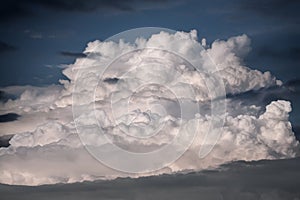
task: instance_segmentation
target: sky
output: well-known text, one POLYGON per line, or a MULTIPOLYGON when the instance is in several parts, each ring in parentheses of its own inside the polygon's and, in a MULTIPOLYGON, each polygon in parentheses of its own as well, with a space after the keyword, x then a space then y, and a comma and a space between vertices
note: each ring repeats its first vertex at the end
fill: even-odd
POLYGON ((49 194, 62 198, 74 191, 68 198, 98 197, 100 193, 108 198, 140 199, 151 194, 167 199, 183 198, 185 193, 198 200, 199 193, 210 199, 298 199, 299 172, 300 110, 300 13, 300 1, 294 0, 146 0, 142 1, 136 0, 3 0, 0 11, 0 193, 11 198, 54 197, 49 194), (137 39, 132 44, 121 41, 108 42, 104 40, 122 32, 117 38, 133 39, 142 32, 150 38, 137 39), (174 30, 170 32, 154 32, 159 29, 135 29, 144 27, 159 27, 174 30), (30 187, 8 185, 30 185, 39 192, 33 194, 30 187))
POLYGON ((300 21, 299 14, 300 2, 296 0, 268 0, 264 1, 254 0, 229 0, 225 2, 220 0, 203 1, 193 0, 178 0, 174 1, 162 0, 148 0, 144 1, 130 0, 125 1, 93 0, 56 0, 52 1, 34 0, 27 0, 21 1, 13 0, 3 2, 0 9, 0 86, 17 85, 33 85, 37 86, 53 84, 57 84, 59 79, 63 78, 61 66, 74 62, 75 58, 83 56, 82 52, 85 48, 87 43, 96 39, 103 40, 118 33, 129 29, 149 26, 167 28, 177 30, 189 31, 193 29, 197 29, 199 38, 206 38, 209 43, 217 39, 225 39, 234 35, 246 34, 250 37, 252 50, 245 61, 249 67, 263 71, 269 71, 278 78, 286 82, 300 78, 299 68, 300 60, 300 41, 299 37, 300 29, 300 21))

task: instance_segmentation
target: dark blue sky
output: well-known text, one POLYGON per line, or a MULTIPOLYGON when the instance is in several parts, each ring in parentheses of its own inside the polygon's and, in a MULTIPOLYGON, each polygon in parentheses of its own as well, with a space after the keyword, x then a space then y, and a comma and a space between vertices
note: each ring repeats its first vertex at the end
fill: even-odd
POLYGON ((87 42, 97 39, 103 40, 117 33, 133 28, 152 26, 188 31, 192 29, 197 29, 199 38, 206 37, 209 43, 216 39, 223 39, 243 33, 247 34, 252 40, 252 51, 246 60, 248 66, 264 71, 269 69, 277 78, 287 81, 300 78, 300 40, 299 36, 300 30, 300 1, 294 0, 230 0, 226 1, 220 0, 201 1, 193 0, 188 1, 148 0, 144 1, 132 0, 118 0, 114 1, 104 0, 26 0, 22 1, 12 0, 1 5, 0 12, 0 67, 0 86, 29 84, 34 85, 44 85, 54 83, 62 77, 59 65, 72 63, 85 47, 87 42))

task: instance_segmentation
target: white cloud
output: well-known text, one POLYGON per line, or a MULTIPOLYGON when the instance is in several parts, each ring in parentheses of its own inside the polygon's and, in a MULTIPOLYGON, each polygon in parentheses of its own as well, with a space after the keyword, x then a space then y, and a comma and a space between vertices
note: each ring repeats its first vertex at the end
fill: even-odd
MULTIPOLYGON (((22 116, 19 120, 0 124, 1 135, 14 134, 9 148, 0 148, 0 183, 33 185, 62 182, 67 183, 71 182, 121 176, 141 176, 186 170, 199 170, 214 167, 235 160, 248 160, 289 158, 296 156, 298 144, 295 139, 288 117, 291 107, 289 102, 280 100, 272 102, 266 108, 254 105, 239 107, 236 102, 227 100, 228 106, 223 127, 214 130, 221 133, 218 141, 210 154, 200 160, 198 154, 201 147, 211 145, 210 141, 203 142, 206 133, 210 131, 211 120, 210 93, 206 80, 212 74, 217 72, 223 81, 227 93, 236 94, 255 89, 277 85, 282 83, 268 72, 264 73, 245 67, 242 59, 250 51, 250 40, 245 34, 222 41, 218 40, 203 49, 197 39, 196 30, 189 33, 181 32, 170 34, 163 32, 151 36, 148 40, 140 38, 134 44, 96 41, 89 43, 85 51, 90 53, 86 58, 79 58, 62 71, 70 80, 60 80, 63 86, 6 88, 6 92, 21 93, 18 99, 1 104, 1 113, 13 112, 22 116), (104 135, 97 134, 98 122, 112 140, 123 148, 138 153, 150 151, 169 143, 179 130, 184 132, 183 137, 175 144, 179 145, 197 130, 195 139, 192 145, 180 159, 159 171, 141 174, 130 174, 110 169, 92 158, 83 146, 77 134, 72 115, 72 94, 76 99, 75 116, 79 131, 84 127, 83 139, 86 144, 106 149, 108 145, 104 135), (106 66, 121 55, 120 59, 112 64, 108 70, 104 71, 106 66), (182 57, 195 66, 201 67, 202 71, 196 71, 182 57), (187 112, 180 117, 180 103, 187 112), (139 87, 148 82, 160 83, 145 87, 139 87), (101 82, 108 78, 115 79, 115 83, 101 82), (160 133, 145 139, 136 138, 149 136, 154 132, 160 133), (113 101, 113 113, 110 107, 113 101), (168 52, 176 52, 177 56, 168 52), (200 116, 197 110, 200 106, 200 116), (133 138, 123 133, 129 133, 133 138), (99 79, 101 72, 104 76, 99 79), (155 50, 158 48, 166 51, 155 50)), ((112 162, 122 162, 122 158, 116 158, 114 152, 110 152, 112 162)), ((212 99, 217 102, 223 99, 212 99)), ((138 163, 131 163, 132 167, 138 163)))

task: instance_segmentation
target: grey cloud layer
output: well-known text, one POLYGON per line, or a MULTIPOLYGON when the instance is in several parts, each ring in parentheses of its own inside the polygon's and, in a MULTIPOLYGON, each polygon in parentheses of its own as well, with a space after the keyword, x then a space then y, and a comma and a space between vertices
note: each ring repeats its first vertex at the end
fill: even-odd
POLYGON ((138 10, 150 9, 155 8, 160 8, 166 6, 175 4, 180 1, 158 0, 148 0, 144 1, 132 0, 113 0, 115 1, 107 0, 27 0, 21 1, 14 0, 8 1, 2 3, 0 10, 0 21, 8 21, 14 19, 18 19, 22 17, 33 16, 36 14, 34 7, 39 6, 48 9, 57 11, 76 12, 89 12, 99 10, 106 12, 130 12, 138 10))
POLYGON ((92 199, 109 200, 122 199, 126 200, 137 199, 141 199, 148 200, 153 199, 176 200, 186 199, 193 200, 205 199, 206 200, 230 200, 234 199, 257 200, 297 200, 300 195, 299 189, 300 179, 300 175, 299 171, 300 165, 300 158, 293 159, 270 161, 246 162, 236 162, 223 166, 221 171, 213 170, 196 173, 172 175, 164 175, 152 177, 133 179, 127 178, 110 181, 102 181, 79 183, 64 185, 63 184, 32 187, 0 185, 0 192, 2 197, 6 199, 16 200, 21 199, 40 199, 44 200, 49 199, 70 199, 74 200, 81 199, 92 199))

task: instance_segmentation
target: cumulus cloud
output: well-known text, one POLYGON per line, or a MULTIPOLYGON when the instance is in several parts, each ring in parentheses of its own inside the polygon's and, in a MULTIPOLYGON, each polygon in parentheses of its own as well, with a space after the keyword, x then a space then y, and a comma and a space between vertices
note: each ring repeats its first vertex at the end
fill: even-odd
MULTIPOLYGON (((1 183, 33 185, 64 182, 63 183, 128 176, 136 177, 154 174, 169 173, 188 170, 197 170, 213 168, 225 163, 240 160, 250 161, 254 160, 288 158, 296 156, 298 145, 288 118, 291 107, 290 102, 276 99, 267 105, 240 104, 234 99, 223 100, 225 94, 235 95, 249 91, 282 85, 280 81, 267 72, 252 70, 243 64, 243 58, 250 50, 250 39, 245 35, 230 38, 226 41, 218 40, 203 48, 197 38, 197 32, 194 30, 188 33, 178 32, 171 34, 162 32, 147 38, 137 38, 134 43, 127 43, 122 40, 115 42, 109 41, 105 42, 99 41, 90 42, 84 52, 87 56, 83 58, 77 58, 75 62, 62 70, 69 80, 61 80, 61 85, 44 87, 12 87, 1 89, 8 93, 18 94, 19 98, 1 103, 1 114, 15 113, 21 116, 18 120, 0 124, 0 135, 14 135, 11 139, 9 148, 0 148, 0 179, 1 183), (142 163, 129 163, 126 157, 118 157, 110 142, 130 152, 139 153, 151 152, 164 146, 174 139, 173 151, 178 151, 183 148, 181 144, 187 144, 195 132, 195 137, 187 151, 177 160, 157 171, 147 170, 143 173, 129 173, 115 170, 100 163, 87 152, 82 143, 109 155, 108 162, 115 164, 126 163, 129 168, 151 163, 151 158, 142 163), (226 101, 227 107, 226 113, 221 113, 225 124, 211 132, 212 114, 213 108, 210 103, 226 101), (225 93, 212 95, 208 84, 214 84, 206 80, 217 74, 224 84, 225 93), (220 133, 216 144, 210 153, 199 159, 199 149, 214 145, 214 141, 206 140, 207 133, 220 133), (183 133, 181 137, 176 141, 176 133, 183 133), (99 133, 99 124, 103 134, 99 133)), ((161 160, 166 158, 161 154, 161 160)))

